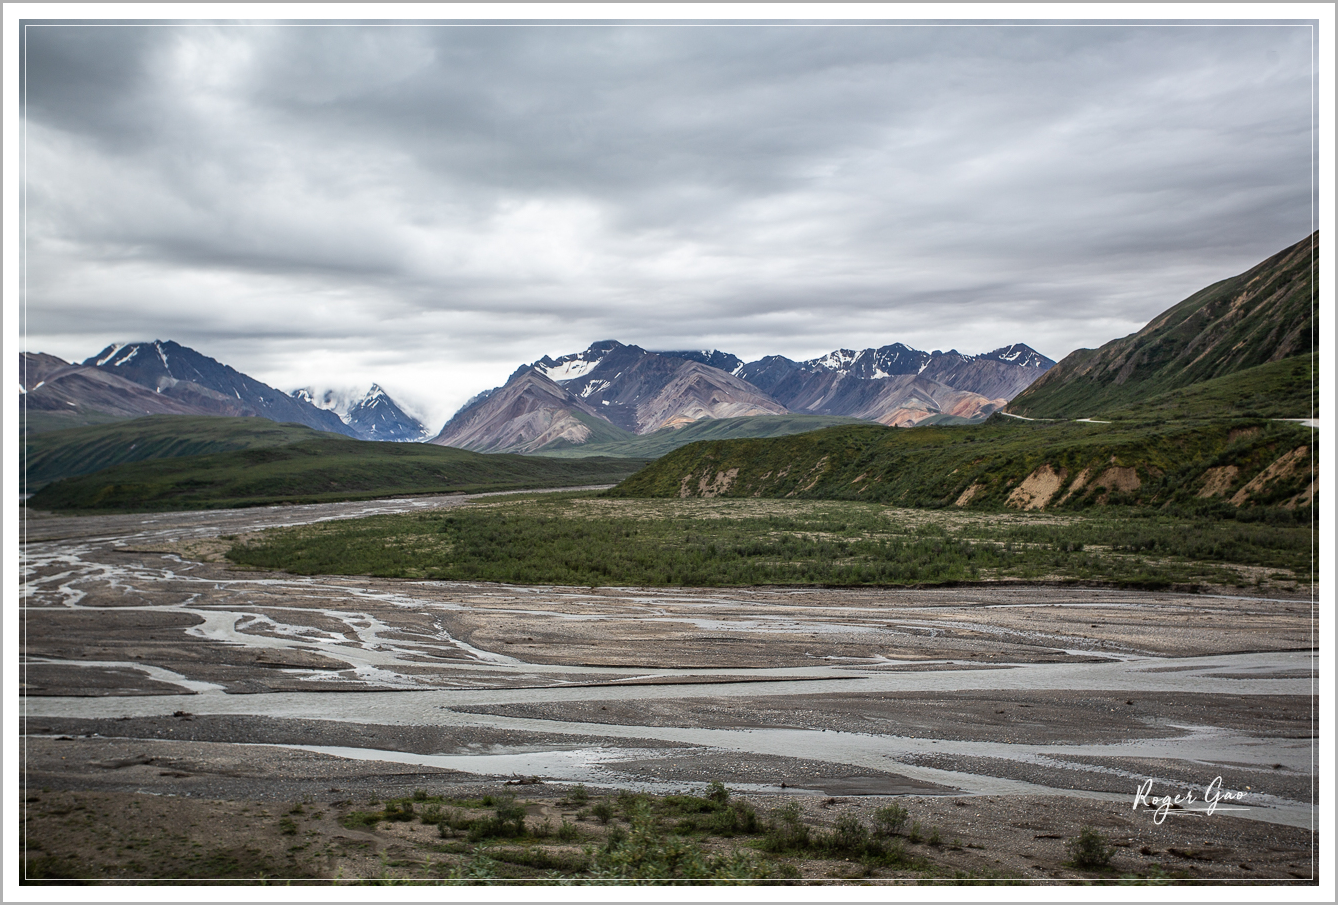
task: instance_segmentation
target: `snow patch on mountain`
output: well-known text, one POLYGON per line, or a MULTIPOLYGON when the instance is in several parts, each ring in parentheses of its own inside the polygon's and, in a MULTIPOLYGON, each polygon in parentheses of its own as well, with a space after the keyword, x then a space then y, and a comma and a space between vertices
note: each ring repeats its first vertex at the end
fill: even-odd
POLYGON ((346 422, 348 413, 365 398, 367 391, 347 387, 318 389, 311 386, 290 391, 289 395, 307 402, 318 408, 335 413, 340 419, 346 422))
POLYGON ((536 364, 535 369, 545 376, 554 381, 560 383, 585 376, 597 367, 602 359, 588 360, 577 359, 568 361, 561 360, 553 365, 536 364))
POLYGON ((542 375, 559 384, 584 377, 600 365, 609 353, 623 346, 616 341, 609 340, 593 344, 583 352, 568 354, 556 359, 546 356, 529 366, 542 375))
POLYGON ((111 345, 106 355, 96 361, 96 366, 102 366, 112 359, 127 344, 121 343, 111 345))
POLYGON ((836 371, 847 369, 849 365, 853 364, 859 355, 852 350, 840 349, 827 354, 821 358, 813 360, 810 364, 815 367, 836 371))

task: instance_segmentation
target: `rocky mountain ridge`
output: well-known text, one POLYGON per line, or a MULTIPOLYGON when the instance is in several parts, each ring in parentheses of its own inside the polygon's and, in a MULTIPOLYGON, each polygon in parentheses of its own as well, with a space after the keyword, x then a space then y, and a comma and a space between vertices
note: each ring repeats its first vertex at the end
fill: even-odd
POLYGON ((487 390, 472 398, 430 442, 482 451, 532 452, 551 446, 580 445, 611 429, 630 435, 642 435, 703 420, 791 413, 848 416, 898 426, 913 426, 928 420, 981 420, 999 408, 1054 363, 1023 344, 1013 344, 979 356, 914 350, 900 343, 864 351, 840 350, 802 363, 774 355, 746 364, 736 356, 717 350, 654 352, 606 339, 578 353, 540 359, 517 369, 504 387, 487 390))

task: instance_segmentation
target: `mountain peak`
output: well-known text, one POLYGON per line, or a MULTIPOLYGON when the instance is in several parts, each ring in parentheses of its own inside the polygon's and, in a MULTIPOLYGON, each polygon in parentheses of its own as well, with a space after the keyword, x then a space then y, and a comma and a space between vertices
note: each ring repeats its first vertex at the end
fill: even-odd
POLYGON ((981 355, 979 359, 1002 361, 1021 367, 1036 368, 1048 370, 1055 362, 1023 343, 1014 343, 981 355))

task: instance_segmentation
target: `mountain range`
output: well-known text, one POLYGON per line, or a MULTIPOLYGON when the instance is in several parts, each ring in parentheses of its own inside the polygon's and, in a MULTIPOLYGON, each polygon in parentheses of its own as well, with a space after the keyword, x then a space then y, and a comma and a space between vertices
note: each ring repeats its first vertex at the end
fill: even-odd
POLYGON ((205 415, 235 417, 261 417, 278 422, 302 424, 315 429, 360 439, 421 440, 428 431, 376 386, 350 407, 344 418, 330 408, 317 405, 301 390, 289 395, 175 341, 156 341, 112 345, 77 364, 44 353, 23 353, 19 359, 22 402, 31 430, 69 427, 148 415, 205 415))
MULTIPOLYGON (((900 344, 856 352, 844 349, 804 362, 773 355, 750 364, 717 349, 652 352, 609 339, 555 360, 547 356, 517 369, 504 386, 482 392, 469 401, 430 442, 477 451, 571 454, 584 445, 644 456, 637 438, 704 421, 720 421, 725 435, 754 436, 803 432, 845 417, 905 426, 926 422, 976 421, 986 417, 1054 363, 1023 345, 1008 346, 983 356, 921 352, 900 344), (746 419, 771 417, 755 426, 746 419)), ((77 364, 43 353, 23 353, 19 361, 26 432, 75 427, 150 415, 200 415, 267 418, 361 439, 412 442, 426 440, 432 433, 375 384, 364 394, 308 387, 285 393, 177 342, 159 341, 113 344, 77 364)), ((648 448, 668 449, 689 441, 688 435, 651 441, 648 448)))
POLYGON ((921 352, 900 343, 857 352, 843 349, 805 362, 772 355, 751 363, 719 350, 654 352, 608 339, 583 351, 554 358, 546 356, 515 371, 504 386, 485 391, 469 401, 430 442, 479 451, 533 453, 650 434, 704 420, 791 414, 844 416, 898 426, 983 420, 1045 372, 1054 362, 1022 344, 1013 344, 976 357, 953 352, 921 352))

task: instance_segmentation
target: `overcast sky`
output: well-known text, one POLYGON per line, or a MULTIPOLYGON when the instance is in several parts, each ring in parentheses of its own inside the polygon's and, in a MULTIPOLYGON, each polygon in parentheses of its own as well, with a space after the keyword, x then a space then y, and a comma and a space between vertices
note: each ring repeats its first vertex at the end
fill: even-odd
POLYGON ((502 382, 517 365, 611 338, 653 349, 719 348, 749 360, 775 353, 798 359, 892 343, 974 353, 1021 341, 1054 358, 1128 334, 1202 286, 1240 272, 1309 234, 1312 226, 1312 29, 1303 26, 759 25, 585 26, 37 26, 26 28, 27 348, 79 361, 112 342, 171 338, 282 389, 381 385, 436 430, 467 397, 502 382))

